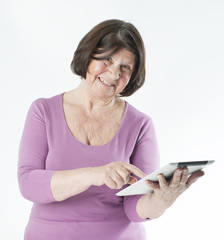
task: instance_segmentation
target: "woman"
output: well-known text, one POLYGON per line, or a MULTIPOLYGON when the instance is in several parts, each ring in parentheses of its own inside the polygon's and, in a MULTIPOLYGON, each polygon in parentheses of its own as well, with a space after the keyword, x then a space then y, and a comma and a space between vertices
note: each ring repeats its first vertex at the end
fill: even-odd
POLYGON ((75 53, 71 66, 72 71, 81 77, 81 83, 76 89, 48 98, 39 98, 32 103, 28 113, 20 144, 18 174, 20 189, 23 196, 34 203, 25 234, 25 240, 46 240, 97 239, 118 240, 145 239, 145 233, 142 222, 159 217, 176 199, 185 190, 204 173, 198 172, 188 177, 188 169, 177 169, 171 181, 167 182, 162 175, 158 175, 159 183, 147 182, 154 192, 144 195, 117 197, 116 192, 153 171, 159 166, 159 157, 154 127, 150 117, 136 109, 120 97, 125 96, 130 96, 142 86, 145 80, 145 53, 143 41, 138 31, 132 24, 117 20, 108 20, 97 25, 82 39, 75 53))

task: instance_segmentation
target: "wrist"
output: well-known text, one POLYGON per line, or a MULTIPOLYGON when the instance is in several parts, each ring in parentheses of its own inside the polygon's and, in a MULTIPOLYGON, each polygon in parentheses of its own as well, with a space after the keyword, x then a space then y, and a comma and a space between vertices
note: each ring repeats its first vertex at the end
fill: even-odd
POLYGON ((141 197, 138 201, 136 208, 138 214, 141 218, 146 219, 154 219, 160 217, 166 210, 169 206, 161 199, 154 193, 150 193, 141 197))
POLYGON ((97 186, 102 186, 104 183, 104 179, 103 175, 104 171, 103 170, 103 166, 98 166, 100 167, 93 167, 89 168, 89 173, 90 185, 97 186))

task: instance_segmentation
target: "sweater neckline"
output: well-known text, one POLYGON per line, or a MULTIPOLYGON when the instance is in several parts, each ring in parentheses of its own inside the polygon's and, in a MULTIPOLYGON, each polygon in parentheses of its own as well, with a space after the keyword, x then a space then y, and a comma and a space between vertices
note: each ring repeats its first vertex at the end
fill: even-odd
POLYGON ((65 116, 63 105, 63 96, 65 92, 63 92, 63 93, 58 96, 60 96, 59 101, 60 99, 60 106, 63 120, 63 124, 65 127, 65 128, 69 135, 73 140, 76 143, 83 147, 94 148, 100 148, 105 147, 113 142, 118 136, 124 124, 126 117, 128 109, 128 102, 124 100, 125 104, 125 107, 121 121, 117 130, 115 134, 107 143, 100 145, 90 145, 83 143, 76 138, 71 132, 68 126, 66 121, 65 116))

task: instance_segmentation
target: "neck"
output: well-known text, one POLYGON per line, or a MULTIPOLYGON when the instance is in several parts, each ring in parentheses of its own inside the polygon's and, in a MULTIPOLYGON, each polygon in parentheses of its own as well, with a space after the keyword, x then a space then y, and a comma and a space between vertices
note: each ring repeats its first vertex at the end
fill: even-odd
POLYGON ((73 90, 73 94, 76 99, 76 104, 80 105, 86 112, 91 113, 97 113, 101 112, 102 113, 112 109, 116 106, 118 101, 118 97, 114 97, 102 98, 95 96, 93 92, 88 91, 88 87, 86 85, 85 79, 84 81, 83 79, 79 86, 75 89, 73 90))

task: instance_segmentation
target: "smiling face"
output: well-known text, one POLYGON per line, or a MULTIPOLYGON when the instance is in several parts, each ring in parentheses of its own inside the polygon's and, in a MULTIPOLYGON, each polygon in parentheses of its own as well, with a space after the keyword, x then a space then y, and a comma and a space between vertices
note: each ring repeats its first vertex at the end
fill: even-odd
MULTIPOLYGON (((120 93, 121 93, 128 83, 131 77, 134 68, 135 60, 135 55, 131 52, 125 49, 121 49, 121 50, 105 60, 98 60, 92 59, 88 67, 86 76, 86 80, 90 91, 95 95, 100 98, 109 98, 114 97, 120 93)), ((106 54, 102 54, 100 55, 96 55, 93 57, 102 57, 106 54)))

